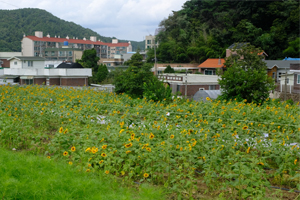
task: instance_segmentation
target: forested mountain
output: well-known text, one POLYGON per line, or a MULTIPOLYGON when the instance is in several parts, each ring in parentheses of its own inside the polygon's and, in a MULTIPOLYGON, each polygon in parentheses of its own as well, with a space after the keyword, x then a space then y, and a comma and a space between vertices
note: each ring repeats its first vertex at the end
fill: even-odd
MULTIPOLYGON (((67 35, 71 38, 74 36, 82 39, 84 37, 88 38, 91 36, 95 36, 102 41, 111 43, 112 38, 102 36, 88 28, 84 28, 81 26, 72 22, 69 22, 62 20, 48 12, 44 10, 32 8, 24 8, 26 9, 8 10, 0 10, 0 51, 21 51, 21 41, 24 33, 27 35, 34 35, 34 31, 43 31, 44 35, 49 34, 53 37, 56 35, 62 37, 66 37, 67 35)), ((138 47, 144 50, 144 41, 140 42, 130 41, 135 51, 138 47)), ((123 40, 118 40, 121 42, 126 42, 123 40)))
MULTIPOLYGON (((281 59, 287 56, 299 58, 299 0, 259 1, 242 0, 236 1, 204 0, 190 0, 185 3, 180 11, 174 12, 160 23, 158 38, 160 44, 157 50, 157 54, 158 62, 201 62, 208 58, 212 58, 225 57, 225 50, 232 44, 238 42, 248 42, 257 47, 261 47, 268 55, 267 59, 281 59)), ((149 51, 149 60, 152 60, 153 52, 149 51)))

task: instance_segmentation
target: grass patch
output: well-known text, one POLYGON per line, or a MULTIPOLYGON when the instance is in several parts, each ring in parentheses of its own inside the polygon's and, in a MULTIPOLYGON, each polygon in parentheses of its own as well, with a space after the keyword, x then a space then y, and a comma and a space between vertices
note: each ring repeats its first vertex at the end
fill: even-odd
POLYGON ((123 186, 112 176, 104 177, 100 174, 92 173, 85 173, 79 172, 73 167, 64 163, 54 161, 43 157, 26 154, 23 152, 11 152, 0 148, 0 178, 1 182, 0 187, 0 199, 44 199, 42 200, 51 199, 106 199, 165 199, 161 189, 154 188, 148 185, 140 185, 137 190, 131 186, 131 188, 129 188, 124 185, 123 186))

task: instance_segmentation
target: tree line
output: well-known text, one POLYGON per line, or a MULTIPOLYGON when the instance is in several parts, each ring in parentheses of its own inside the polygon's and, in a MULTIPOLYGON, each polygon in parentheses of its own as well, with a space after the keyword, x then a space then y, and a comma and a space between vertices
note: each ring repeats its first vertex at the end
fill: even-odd
MULTIPOLYGON (((159 43, 157 50, 157 61, 163 63, 188 63, 193 62, 200 63, 204 61, 208 58, 214 58, 225 57, 226 50, 231 44, 239 42, 246 42, 263 49, 268 55, 268 59, 282 59, 285 57, 299 57, 300 52, 299 47, 300 38, 299 37, 299 1, 295 0, 271 1, 246 1, 248 0, 232 1, 204 0, 190 0, 185 2, 181 10, 172 13, 169 17, 161 21, 159 25, 157 39, 159 43)), ((148 62, 153 62, 154 58, 154 49, 148 50, 148 62)))
MULTIPOLYGON (((25 9, 7 10, 0 10, 0 25, 1 29, 0 34, 0 51, 12 51, 17 52, 21 51, 21 41, 24 35, 34 35, 34 31, 42 31, 44 35, 49 33, 51 37, 57 36, 64 37, 69 36, 70 38, 75 37, 81 38, 81 39, 85 37, 88 38, 91 36, 97 36, 97 38, 104 42, 111 43, 112 39, 111 37, 106 37, 102 36, 88 28, 84 28, 81 26, 73 22, 69 22, 61 19, 44 10, 33 8, 23 8, 25 9)), ((144 42, 131 41, 133 49, 144 48, 144 42)), ((129 42, 124 40, 118 40, 121 42, 129 42)))

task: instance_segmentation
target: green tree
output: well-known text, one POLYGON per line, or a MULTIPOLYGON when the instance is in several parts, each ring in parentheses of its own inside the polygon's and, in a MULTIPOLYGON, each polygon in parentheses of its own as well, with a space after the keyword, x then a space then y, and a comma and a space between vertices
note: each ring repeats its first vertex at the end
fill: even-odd
POLYGON ((267 76, 267 68, 265 63, 260 55, 262 51, 261 49, 248 44, 249 45, 245 45, 239 49, 232 49, 237 53, 234 55, 232 55, 225 60, 226 71, 219 75, 222 77, 218 80, 222 90, 222 95, 218 98, 223 99, 235 99, 240 100, 245 99, 249 102, 261 103, 265 101, 269 96, 269 92, 274 88, 274 82, 271 78, 267 76))
POLYGON ((291 57, 298 58, 300 54, 300 37, 297 38, 293 41, 289 42, 289 44, 288 48, 283 51, 283 53, 285 56, 286 57, 291 57))
POLYGON ((130 59, 128 61, 124 62, 124 65, 139 67, 141 67, 143 64, 143 57, 139 52, 138 50, 136 53, 132 55, 130 59))
POLYGON ((99 82, 99 83, 103 81, 107 78, 108 74, 109 73, 106 65, 104 64, 100 64, 98 67, 97 73, 96 73, 95 77, 97 82, 99 82))
POLYGON ((164 73, 175 73, 175 70, 173 68, 172 69, 170 65, 169 65, 165 68, 164 73))
POLYGON ((96 83, 98 83, 97 78, 98 68, 98 64, 97 64, 100 59, 101 58, 97 57, 97 53, 95 49, 94 48, 92 49, 86 50, 84 51, 81 59, 80 60, 76 60, 76 62, 80 63, 83 67, 88 68, 92 68, 92 76, 93 77, 89 78, 89 82, 96 83))
POLYGON ((153 74, 150 70, 152 66, 147 64, 145 64, 140 67, 135 66, 131 66, 126 70, 121 73, 119 73, 115 74, 114 84, 115 86, 115 92, 118 93, 125 93, 132 97, 133 98, 141 98, 143 97, 144 87, 144 82, 147 82, 153 75, 153 74))
POLYGON ((81 59, 76 61, 81 64, 83 67, 87 68, 91 68, 96 71, 97 71, 98 67, 98 64, 97 64, 100 59, 101 58, 97 57, 97 53, 95 49, 93 48, 94 49, 89 49, 84 51, 81 59))
POLYGON ((166 101, 170 101, 172 98, 172 92, 169 86, 165 86, 163 82, 159 80, 158 79, 156 76, 152 76, 147 82, 144 82, 144 91, 143 96, 147 98, 149 100, 157 101, 161 101, 165 100, 166 101))

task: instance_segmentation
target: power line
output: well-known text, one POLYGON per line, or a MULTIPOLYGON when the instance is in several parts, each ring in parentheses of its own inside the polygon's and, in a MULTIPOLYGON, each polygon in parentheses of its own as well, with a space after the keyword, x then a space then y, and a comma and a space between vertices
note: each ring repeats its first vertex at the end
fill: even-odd
POLYGON ((17 6, 3 1, 1 0, 0 1, 0 2, 13 6, 17 8, 21 8, 17 6))

